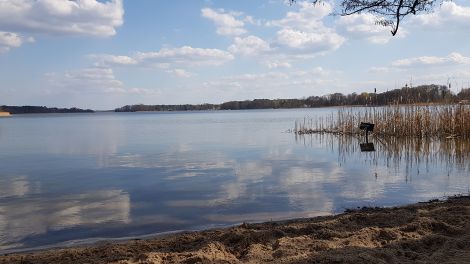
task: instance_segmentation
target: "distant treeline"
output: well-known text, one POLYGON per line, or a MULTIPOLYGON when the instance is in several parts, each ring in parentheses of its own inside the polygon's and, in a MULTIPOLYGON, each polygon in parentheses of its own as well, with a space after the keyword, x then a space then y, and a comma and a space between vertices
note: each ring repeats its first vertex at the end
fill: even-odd
POLYGON ((123 107, 115 109, 115 112, 127 112, 150 111, 186 111, 207 110, 218 110, 220 106, 215 104, 207 104, 193 105, 189 104, 181 105, 146 105, 140 104, 138 105, 127 105, 123 107))
POLYGON ((4 106, 0 106, 0 111, 4 111, 9 112, 12 114, 22 114, 43 113, 91 113, 95 111, 88 109, 85 110, 73 107, 74 108, 50 108, 43 106, 10 106, 2 105, 4 106))
POLYGON ((123 107, 115 109, 116 112, 159 111, 180 111, 203 110, 228 110, 251 109, 268 109, 291 108, 307 108, 348 105, 377 105, 402 104, 425 103, 457 103, 463 101, 470 100, 470 88, 463 89, 457 94, 452 93, 448 87, 443 85, 424 85, 411 88, 405 87, 381 93, 370 93, 364 92, 359 94, 355 93, 345 95, 341 93, 335 93, 322 96, 313 96, 301 99, 259 99, 240 101, 231 101, 220 104, 208 104, 192 105, 188 104, 182 105, 127 105, 123 107))

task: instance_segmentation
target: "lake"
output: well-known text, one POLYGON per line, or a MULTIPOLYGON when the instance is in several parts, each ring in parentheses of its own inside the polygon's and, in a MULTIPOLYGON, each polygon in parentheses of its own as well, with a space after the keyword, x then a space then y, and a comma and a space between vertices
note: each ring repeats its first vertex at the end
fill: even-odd
POLYGON ((107 239, 122 239, 183 230, 195 230, 234 225, 244 222, 257 222, 314 216, 337 213, 360 206, 393 206, 470 192, 470 143, 456 140, 438 141, 422 141, 372 140, 376 152, 361 152, 360 144, 364 139, 314 135, 297 136, 287 131, 294 127, 295 120, 331 114, 336 108, 316 109, 221 111, 193 112, 66 114, 21 115, 0 119, 0 253, 49 247, 73 245, 107 239))

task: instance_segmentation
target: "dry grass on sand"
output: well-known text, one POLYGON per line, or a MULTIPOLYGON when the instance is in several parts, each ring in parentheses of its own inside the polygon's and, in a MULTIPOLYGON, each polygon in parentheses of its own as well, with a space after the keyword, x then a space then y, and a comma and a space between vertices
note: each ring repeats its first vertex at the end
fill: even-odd
POLYGON ((58 249, 46 251, 4 256, 0 256, 0 263, 32 263, 36 264, 49 263, 112 263, 116 264, 153 263, 355 263, 470 263, 470 196, 450 198, 446 201, 435 201, 388 209, 378 208, 365 208, 348 212, 335 216, 321 217, 273 223, 247 224, 231 228, 187 233, 146 240, 135 240, 122 243, 108 243, 69 249, 58 249))

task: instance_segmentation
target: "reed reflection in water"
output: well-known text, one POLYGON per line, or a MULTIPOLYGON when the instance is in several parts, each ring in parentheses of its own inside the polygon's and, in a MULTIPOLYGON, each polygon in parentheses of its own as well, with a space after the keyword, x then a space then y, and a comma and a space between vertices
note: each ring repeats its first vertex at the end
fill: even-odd
MULTIPOLYGON (((444 176, 449 176, 455 171, 461 173, 470 172, 470 140, 466 140, 457 138, 443 140, 426 138, 373 137, 368 140, 374 146, 374 151, 362 152, 363 161, 374 169, 384 167, 397 173, 401 171, 404 173, 406 181, 411 181, 413 176, 425 173, 437 169, 442 171, 444 176)), ((295 134, 296 142, 308 146, 318 142, 323 146, 327 147, 329 150, 338 154, 338 162, 342 163, 346 163, 361 152, 361 145, 365 143, 365 138, 358 136, 327 134, 313 134, 301 135, 295 134)))

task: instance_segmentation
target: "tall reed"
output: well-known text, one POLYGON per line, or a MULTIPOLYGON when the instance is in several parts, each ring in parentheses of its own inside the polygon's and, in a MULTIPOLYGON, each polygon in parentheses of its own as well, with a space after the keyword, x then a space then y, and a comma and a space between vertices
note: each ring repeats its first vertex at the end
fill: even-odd
POLYGON ((301 121, 296 121, 294 132, 298 134, 313 134, 317 133, 321 134, 325 133, 351 135, 357 135, 363 133, 359 129, 359 123, 364 122, 374 123, 375 127, 373 135, 380 137, 407 137, 430 138, 459 138, 470 139, 470 105, 464 105, 417 106, 397 106, 391 106, 372 108, 340 108, 337 112, 325 117, 312 118, 301 121))

